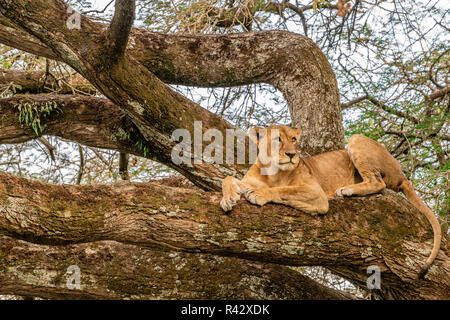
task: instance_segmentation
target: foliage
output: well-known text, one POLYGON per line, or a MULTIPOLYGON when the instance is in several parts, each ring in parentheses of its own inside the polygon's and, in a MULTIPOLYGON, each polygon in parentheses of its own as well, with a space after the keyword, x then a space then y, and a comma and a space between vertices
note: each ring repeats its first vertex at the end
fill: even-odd
POLYGON ((40 104, 25 102, 20 102, 17 106, 19 113, 19 121, 20 123, 32 128, 38 137, 43 131, 41 123, 41 117, 47 118, 53 112, 59 112, 58 105, 54 102, 47 102, 40 104))

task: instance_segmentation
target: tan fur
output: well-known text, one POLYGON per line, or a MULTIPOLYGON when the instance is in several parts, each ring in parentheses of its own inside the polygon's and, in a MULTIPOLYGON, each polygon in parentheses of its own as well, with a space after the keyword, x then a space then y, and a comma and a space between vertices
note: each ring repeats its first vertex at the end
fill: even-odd
POLYGON ((439 251, 441 240, 441 229, 438 221, 433 213, 417 195, 403 173, 400 165, 394 157, 379 143, 363 135, 353 135, 349 142, 348 149, 330 152, 307 158, 300 158, 296 151, 297 147, 297 142, 301 133, 300 129, 283 126, 271 126, 265 130, 261 128, 254 128, 254 134, 249 136, 257 144, 259 150, 266 150, 267 157, 260 158, 249 170, 241 181, 229 176, 222 181, 223 197, 220 204, 224 211, 230 211, 243 194, 248 201, 261 206, 269 202, 284 204, 314 214, 325 214, 328 210, 328 198, 357 195, 362 196, 379 192, 386 188, 396 191, 402 191, 414 206, 420 210, 427 218, 432 226, 434 234, 434 242, 433 249, 422 270, 420 276, 424 275, 433 262, 439 251), (269 167, 268 160, 275 156, 271 154, 269 143, 273 137, 280 139, 278 153, 277 171, 272 174, 262 174, 262 169, 269 167), (291 154, 291 158, 286 154, 291 154))

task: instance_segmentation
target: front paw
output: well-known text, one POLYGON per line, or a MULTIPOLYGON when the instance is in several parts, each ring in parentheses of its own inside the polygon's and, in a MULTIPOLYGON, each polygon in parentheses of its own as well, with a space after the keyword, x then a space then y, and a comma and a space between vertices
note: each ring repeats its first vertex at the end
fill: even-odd
POLYGON ((246 198, 250 203, 262 206, 271 201, 269 197, 263 189, 256 190, 254 189, 250 189, 245 192, 245 196, 246 198))
POLYGON ((224 196, 220 202, 220 205, 222 209, 226 212, 231 211, 233 207, 234 206, 235 206, 240 197, 236 196, 224 196))
POLYGON ((346 188, 345 187, 337 189, 335 193, 336 197, 352 196, 353 194, 353 190, 350 188, 346 188))
POLYGON ((239 186, 238 180, 230 176, 226 178, 225 178, 222 184, 222 187, 223 197, 220 203, 221 208, 226 212, 231 211, 234 205, 240 200, 241 194, 241 190, 239 186))

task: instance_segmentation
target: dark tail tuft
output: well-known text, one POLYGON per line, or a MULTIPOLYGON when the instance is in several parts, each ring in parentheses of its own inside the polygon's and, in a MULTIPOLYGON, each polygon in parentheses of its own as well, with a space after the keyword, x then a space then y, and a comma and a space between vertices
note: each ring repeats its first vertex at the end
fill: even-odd
POLYGON ((418 279, 424 279, 424 277, 427 273, 429 268, 429 266, 425 266, 427 267, 423 267, 420 271, 418 277, 418 279))

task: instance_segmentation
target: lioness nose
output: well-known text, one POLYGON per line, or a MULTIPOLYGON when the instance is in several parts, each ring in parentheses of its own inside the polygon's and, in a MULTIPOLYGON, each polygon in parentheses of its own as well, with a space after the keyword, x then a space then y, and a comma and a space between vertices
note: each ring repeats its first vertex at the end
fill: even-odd
POLYGON ((295 155, 295 153, 290 153, 286 152, 285 154, 290 158, 292 159, 295 155))

